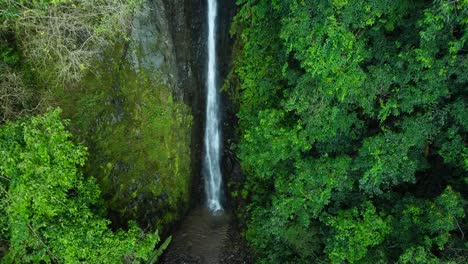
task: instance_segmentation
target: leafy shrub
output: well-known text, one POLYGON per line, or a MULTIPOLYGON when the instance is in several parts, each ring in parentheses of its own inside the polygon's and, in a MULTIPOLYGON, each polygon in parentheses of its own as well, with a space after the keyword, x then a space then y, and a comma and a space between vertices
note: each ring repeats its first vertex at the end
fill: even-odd
POLYGON ((8 123, 0 129, 0 152, 2 158, 0 162, 0 237, 9 241, 9 249, 3 261, 7 263, 40 263, 72 263, 77 262, 100 263, 130 262, 150 259, 153 249, 159 238, 157 234, 145 234, 132 222, 128 230, 114 232, 109 229, 110 221, 102 217, 103 208, 100 202, 100 192, 94 177, 84 177, 79 169, 86 163, 86 150, 83 146, 75 144, 71 141, 71 134, 65 130, 65 125, 60 118, 60 110, 55 110, 44 115, 13 123, 8 123))

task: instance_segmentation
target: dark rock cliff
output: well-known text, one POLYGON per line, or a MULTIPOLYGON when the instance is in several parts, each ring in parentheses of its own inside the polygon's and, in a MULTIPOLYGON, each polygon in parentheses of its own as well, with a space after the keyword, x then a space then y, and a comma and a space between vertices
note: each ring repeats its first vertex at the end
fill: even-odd
MULTIPOLYGON (((102 195, 109 207, 109 215, 116 226, 125 225, 128 220, 137 220, 141 226, 151 228, 166 228, 184 215, 190 206, 199 203, 203 196, 201 169, 203 153, 203 138, 205 98, 206 39, 206 0, 148 0, 135 12, 128 37, 108 50, 103 57, 97 58, 95 70, 83 79, 74 93, 54 94, 57 105, 63 108, 65 117, 72 120, 71 125, 78 139, 88 147, 90 154, 87 172, 97 178, 103 191, 102 195)), ((220 2, 219 55, 221 64, 220 75, 222 81, 230 66, 231 41, 227 30, 235 10, 233 1, 220 2)))
POLYGON ((176 60, 177 69, 176 73, 178 77, 177 88, 175 91, 178 95, 186 104, 190 106, 193 117, 193 122, 191 136, 191 165, 192 169, 191 186, 191 201, 192 205, 199 201, 201 190, 201 170, 203 146, 204 110, 204 67, 206 48, 204 39, 205 33, 205 16, 204 12, 206 4, 204 0, 194 0, 190 1, 186 0, 156 0, 154 3, 156 8, 163 7, 166 13, 167 20, 169 24, 169 30, 173 46, 173 50, 176 60))
MULTIPOLYGON (((205 119, 205 103, 206 57, 207 51, 206 43, 207 25, 206 10, 207 0, 157 0, 153 2, 159 7, 163 6, 168 19, 177 66, 178 86, 177 91, 184 102, 191 107, 194 120, 192 128, 192 191, 192 203, 200 203, 204 196, 202 179, 203 141, 205 119)), ((233 41, 229 33, 231 22, 236 12, 235 0, 219 1, 217 39, 220 86, 231 69, 231 60, 233 41)), ((235 123, 235 114, 232 108, 231 103, 227 95, 222 93, 223 108, 222 114, 224 122, 223 131, 226 131, 224 139, 226 147, 233 135, 233 127, 235 123)), ((232 172, 228 169, 227 173, 232 172)))

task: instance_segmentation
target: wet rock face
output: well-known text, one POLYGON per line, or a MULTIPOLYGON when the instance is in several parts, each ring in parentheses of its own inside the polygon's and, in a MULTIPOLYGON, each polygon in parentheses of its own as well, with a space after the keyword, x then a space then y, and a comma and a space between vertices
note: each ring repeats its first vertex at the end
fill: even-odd
MULTIPOLYGON (((83 82, 83 94, 70 100, 69 117, 74 120, 73 113, 83 113, 88 133, 80 132, 90 149, 90 174, 97 176, 110 209, 110 215, 118 225, 134 218, 144 227, 166 227, 185 214, 190 205, 198 204, 202 200, 203 190, 201 176, 205 107, 206 31, 206 0, 148 0, 134 15, 129 41, 110 50, 99 69, 83 82), (91 102, 90 106, 81 102, 91 102)), ((229 70, 232 41, 228 33, 231 19, 235 12, 234 0, 220 1, 218 39, 221 83, 229 70)), ((225 129, 232 130, 229 124, 225 129)))
MULTIPOLYGON (((142 18, 147 21, 154 20, 155 24, 153 28, 157 29, 157 34, 153 36, 153 41, 160 38, 164 43, 156 53, 164 53, 167 59, 165 63, 169 68, 167 73, 173 80, 171 88, 175 97, 186 102, 190 106, 194 105, 193 97, 197 95, 199 90, 196 84, 198 74, 194 74, 194 66, 196 66, 195 54, 198 43, 192 42, 192 37, 199 34, 200 24, 198 21, 192 21, 192 17, 202 9, 201 1, 173 0, 150 0, 149 5, 151 17, 140 16, 137 20, 142 18)), ((143 37, 147 32, 142 32, 143 37)), ((154 55, 148 54, 150 58, 154 55)))
POLYGON ((173 58, 171 58, 172 52, 172 46, 169 40, 167 25, 164 20, 157 15, 152 15, 158 11, 144 6, 137 10, 133 20, 128 51, 127 58, 135 70, 139 73, 141 68, 143 68, 150 72, 156 72, 161 70, 163 66, 166 66, 167 73, 164 76, 164 82, 168 84, 174 82, 174 77, 169 74, 174 71, 173 58))
POLYGON ((109 103, 113 108, 109 115, 122 117, 99 129, 96 137, 92 139, 96 144, 96 162, 93 169, 101 175, 101 184, 113 215, 118 215, 119 221, 138 220, 142 226, 163 228, 179 218, 187 210, 190 199, 190 188, 192 171, 191 158, 192 148, 191 139, 193 119, 190 109, 184 101, 185 95, 192 89, 197 89, 186 85, 192 77, 179 69, 190 69, 190 60, 178 56, 179 47, 173 33, 174 23, 179 23, 172 16, 170 7, 163 0, 148 0, 134 15, 129 41, 122 50, 122 59, 118 67, 104 73, 115 76, 112 92, 106 95, 107 98, 118 98, 121 104, 109 103), (107 164, 104 170, 95 168, 101 167, 103 163, 107 164))
MULTIPOLYGON (((237 107, 230 97, 228 91, 223 91, 222 96, 223 108, 222 117, 224 150, 222 160, 222 170, 224 178, 226 201, 228 202, 227 206, 234 209, 237 208, 242 200, 240 196, 236 198, 231 196, 232 191, 240 192, 245 178, 241 170, 239 162, 235 154, 231 150, 231 145, 237 142, 236 128, 238 123, 237 112, 237 107)), ((218 37, 219 46, 224 47, 219 50, 220 70, 219 74, 222 81, 221 85, 225 86, 225 82, 228 82, 227 77, 232 68, 233 54, 232 55, 234 41, 229 32, 232 20, 237 12, 237 7, 234 1, 224 1, 220 8, 220 17, 224 17, 220 22, 220 29, 218 37)))
MULTIPOLYGON (((96 61, 95 70, 83 79, 75 93, 56 95, 57 104, 63 108, 65 118, 71 119, 76 137, 87 146, 90 152, 89 161, 86 171, 97 178, 109 209, 109 215, 117 228, 123 226, 129 220, 137 220, 142 227, 163 229, 181 217, 189 207, 194 155, 197 149, 192 142, 197 126, 193 119, 195 109, 190 99, 192 94, 198 95, 199 91, 192 69, 195 64, 191 59, 192 41, 192 30, 179 22, 186 19, 185 9, 175 10, 179 5, 160 0, 148 0, 134 15, 128 39, 110 48, 96 61), (174 33, 172 28, 179 28, 180 33, 174 33), (174 19, 173 12, 177 12, 178 19, 174 19)), ((178 1, 184 3, 189 1, 178 1)))
POLYGON ((234 42, 230 35, 230 28, 233 18, 237 12, 237 7, 234 0, 227 0, 225 1, 219 0, 219 14, 218 18, 219 22, 218 37, 218 46, 220 47, 218 51, 220 70, 219 68, 221 81, 224 81, 227 75, 231 69, 232 57, 232 49, 234 42))
MULTIPOLYGON (((168 21, 167 25, 171 36, 170 40, 175 58, 177 84, 174 90, 180 99, 181 97, 185 103, 190 106, 194 120, 192 128, 191 142, 192 172, 192 204, 202 203, 204 195, 202 177, 203 140, 205 121, 205 103, 206 91, 205 86, 207 62, 207 19, 206 14, 207 0, 154 0, 153 5, 156 10, 163 10, 168 21)), ((235 0, 219 0, 218 5, 218 22, 217 37, 219 73, 219 83, 221 87, 224 80, 231 68, 231 60, 233 41, 229 33, 230 26, 237 9, 235 0)), ((236 124, 234 111, 227 95, 222 94, 223 124, 224 139, 226 143, 233 136, 233 128, 236 124)))
POLYGON ((205 18, 206 0, 153 0, 155 8, 163 7, 168 23, 168 28, 173 46, 173 54, 175 59, 176 69, 174 73, 177 77, 177 85, 176 92, 181 99, 190 107, 193 117, 193 122, 191 134, 191 166, 192 170, 191 187, 191 201, 192 205, 197 204, 200 200, 200 194, 202 193, 201 176, 201 170, 203 146, 205 93, 204 88, 204 78, 206 46, 205 39, 205 18))

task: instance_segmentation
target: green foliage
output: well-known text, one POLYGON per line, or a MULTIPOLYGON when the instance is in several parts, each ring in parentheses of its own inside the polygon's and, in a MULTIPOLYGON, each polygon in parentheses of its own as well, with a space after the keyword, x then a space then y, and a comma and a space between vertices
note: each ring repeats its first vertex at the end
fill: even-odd
POLYGON ((27 71, 22 68, 20 57, 21 59, 20 52, 16 46, 12 32, 2 32, 0 27, 0 123, 1 123, 18 118, 31 111, 37 103, 32 100, 32 91, 28 87, 27 71))
POLYGON ((365 257, 369 247, 376 246, 383 242, 385 238, 391 231, 389 221, 377 214, 376 209, 371 203, 364 203, 361 210, 356 209, 340 211, 336 217, 330 217, 325 220, 325 224, 331 227, 331 235, 327 240, 325 250, 329 257, 332 263, 341 263, 346 260, 351 263, 355 263, 365 257))
POLYGON ((11 66, 17 64, 19 61, 19 56, 17 52, 18 51, 16 51, 6 43, 4 41, 0 41, 0 64, 3 65, 7 65, 11 66))
POLYGON ((60 119, 60 111, 56 110, 21 122, 6 124, 0 131, 0 149, 2 158, 0 169, 2 224, 1 237, 9 239, 9 249, 3 261, 7 263, 75 263, 80 262, 97 263, 134 262, 148 259, 159 237, 155 234, 144 234, 133 222, 127 231, 112 232, 109 228, 110 221, 100 216, 100 211, 95 211, 100 205, 100 191, 93 177, 84 177, 79 170, 86 162, 86 148, 71 142, 71 134, 67 131, 60 119))
POLYGON ((404 254, 402 254, 398 262, 398 263, 405 264, 415 263, 422 264, 436 264, 440 263, 440 261, 423 247, 419 247, 415 248, 410 248, 406 250, 404 254))
POLYGON ((460 195, 448 187, 442 194, 433 201, 418 199, 409 195, 403 198, 397 203, 392 211, 395 217, 393 237, 392 241, 397 241, 403 251, 416 245, 424 245, 427 249, 436 248, 442 250, 449 241, 451 231, 458 229, 457 223, 457 219, 464 217, 464 213, 460 195))
POLYGON ((66 87, 70 90, 89 72, 95 69, 96 59, 102 56, 105 50, 119 42, 128 38, 128 31, 135 8, 142 2, 138 0, 126 1, 116 0, 108 1, 94 0, 90 1, 46 0, 0 0, 0 123, 18 118, 32 112, 37 113, 44 112, 47 107, 51 105, 46 94, 50 87, 66 87))
POLYGON ((117 42, 127 37, 134 9, 140 2, 136 0, 129 1, 117 0, 106 1, 98 0, 79 0, 75 1, 59 0, 45 0, 35 1, 23 0, 19 1, 7 0, 0 0, 0 32, 4 31, 13 32, 23 52, 27 63, 29 63, 36 74, 49 81, 49 85, 70 85, 80 80, 89 70, 93 70, 93 63, 97 56, 101 56, 105 50, 117 42))
POLYGON ((466 252, 466 247, 460 239, 462 233, 467 233, 465 216, 467 189, 466 174, 468 162, 466 140, 468 113, 466 109, 467 75, 468 1, 388 1, 384 0, 358 1, 238 0, 239 10, 231 30, 237 39, 234 68, 229 77, 230 90, 237 84, 237 91, 229 91, 238 95, 240 136, 237 152, 247 177, 243 192, 248 194, 248 211, 247 238, 256 252, 260 263, 308 263, 322 261, 338 263, 433 263, 461 259, 456 252, 466 252))

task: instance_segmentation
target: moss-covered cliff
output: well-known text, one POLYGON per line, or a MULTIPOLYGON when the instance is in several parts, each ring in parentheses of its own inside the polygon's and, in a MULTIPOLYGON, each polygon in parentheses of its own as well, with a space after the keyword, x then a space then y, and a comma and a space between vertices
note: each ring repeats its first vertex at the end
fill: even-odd
POLYGON ((182 35, 187 41, 174 44, 173 28, 169 6, 158 0, 147 2, 136 11, 127 40, 119 43, 106 51, 104 56, 96 59, 94 70, 88 74, 74 88, 59 86, 53 89, 51 95, 53 103, 64 109, 64 115, 72 120, 73 130, 89 149, 91 155, 88 173, 98 178, 105 198, 108 202, 110 216, 119 224, 123 224, 130 219, 137 219, 142 226, 163 227, 179 218, 188 207, 192 180, 192 149, 191 140, 194 133, 192 129, 193 119, 187 98, 198 92, 190 69, 192 64, 188 57, 178 58, 178 49, 190 50, 192 43, 188 35, 182 35))
MULTIPOLYGON (((62 107, 63 117, 71 120, 71 128, 77 139, 88 147, 91 157, 87 169, 87 173, 98 178, 106 200, 109 205, 109 214, 117 225, 125 224, 126 220, 138 219, 143 226, 166 226, 187 210, 190 202, 197 203, 201 200, 202 188, 200 173, 203 148, 205 60, 206 52, 205 40, 206 32, 205 0, 118 0, 114 2, 87 0, 74 3, 66 1, 44 1, 20 5, 14 1, 1 2, 0 7, 9 12, 0 16, 0 67, 2 78, 0 82, 0 99, 11 98, 0 110, 0 123, 27 115, 44 113, 50 107, 62 107)), ((232 0, 220 5, 219 33, 218 40, 221 46, 229 47, 228 25, 234 9, 232 0)), ((219 51, 222 63, 220 73, 221 80, 228 72, 230 48, 224 48, 219 51)))

